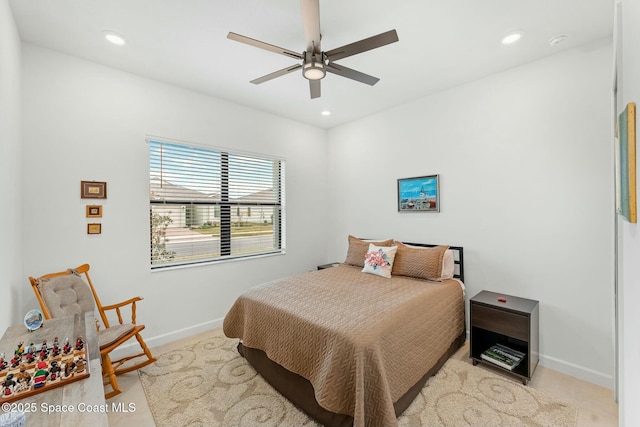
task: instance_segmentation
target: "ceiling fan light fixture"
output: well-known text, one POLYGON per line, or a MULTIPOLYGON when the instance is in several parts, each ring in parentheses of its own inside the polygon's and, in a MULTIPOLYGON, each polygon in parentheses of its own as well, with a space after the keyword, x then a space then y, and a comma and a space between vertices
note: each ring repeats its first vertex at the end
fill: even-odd
POLYGON ((305 64, 303 73, 304 77, 310 80, 319 80, 325 77, 326 73, 324 69, 321 64, 317 63, 308 63, 310 64, 305 64))
POLYGON ((311 80, 320 80, 326 76, 326 72, 322 58, 325 54, 313 54, 309 55, 305 54, 303 69, 303 75, 306 79, 311 80), (317 57, 320 56, 320 58, 317 57))

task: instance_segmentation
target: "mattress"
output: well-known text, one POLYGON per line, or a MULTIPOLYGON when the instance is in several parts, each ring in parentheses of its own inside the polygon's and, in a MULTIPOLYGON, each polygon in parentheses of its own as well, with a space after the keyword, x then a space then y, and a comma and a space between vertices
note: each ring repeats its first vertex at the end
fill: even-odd
POLYGON ((267 283, 250 290, 237 299, 224 320, 224 332, 229 337, 241 339, 244 347, 262 351, 268 358, 288 371, 310 381, 317 404, 329 412, 352 417, 354 426, 396 426, 398 421, 394 405, 431 370, 464 334, 464 300, 462 288, 456 280, 433 282, 399 276, 389 278, 363 273, 357 267, 341 265, 337 267, 307 273, 267 283))

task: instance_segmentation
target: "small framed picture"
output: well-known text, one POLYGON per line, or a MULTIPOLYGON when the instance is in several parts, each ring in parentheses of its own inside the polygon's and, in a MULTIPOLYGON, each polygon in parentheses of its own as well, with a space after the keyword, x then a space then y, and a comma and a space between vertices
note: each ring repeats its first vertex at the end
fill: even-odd
POLYGON ((101 234, 101 224, 99 223, 91 223, 87 224, 87 234, 101 234))
POLYGON ((102 205, 87 205, 86 208, 86 217, 89 218, 97 218, 102 217, 102 205))
POLYGON ((420 177, 398 179, 398 212, 439 212, 440 208, 439 199, 439 175, 431 175, 420 177))
POLYGON ((81 198, 106 199, 107 197, 107 182, 85 181, 81 181, 81 198))

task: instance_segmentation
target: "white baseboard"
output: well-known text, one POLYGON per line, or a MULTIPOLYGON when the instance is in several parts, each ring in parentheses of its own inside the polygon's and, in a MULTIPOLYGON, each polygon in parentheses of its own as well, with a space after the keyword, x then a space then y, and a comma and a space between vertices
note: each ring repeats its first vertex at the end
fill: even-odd
MULTIPOLYGON (((171 332, 166 334, 150 337, 144 335, 144 339, 148 347, 152 349, 178 340, 192 336, 214 329, 222 327, 224 318, 220 318, 171 332)), ((111 359, 117 359, 140 351, 139 346, 136 340, 132 339, 126 344, 113 351, 111 354, 111 359)))
POLYGON ((539 364, 545 367, 577 378, 600 386, 608 388, 613 390, 613 379, 612 375, 608 375, 576 364, 552 357, 539 354, 539 364))

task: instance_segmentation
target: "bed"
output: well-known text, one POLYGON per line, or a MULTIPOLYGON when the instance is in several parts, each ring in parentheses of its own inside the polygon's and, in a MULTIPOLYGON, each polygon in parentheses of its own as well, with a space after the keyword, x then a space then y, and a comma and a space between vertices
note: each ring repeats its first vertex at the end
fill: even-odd
POLYGON ((413 401, 427 381, 465 341, 463 248, 420 244, 403 244, 394 240, 367 242, 349 235, 349 250, 344 263, 334 267, 277 280, 252 288, 237 299, 224 320, 224 332, 228 337, 241 339, 237 350, 272 386, 315 420, 326 426, 396 426, 398 417, 413 401), (372 249, 378 253, 397 251, 386 275, 364 272, 372 249), (444 258, 453 259, 453 274, 443 275, 445 268, 444 258), (424 260, 431 264, 425 274, 424 260))

